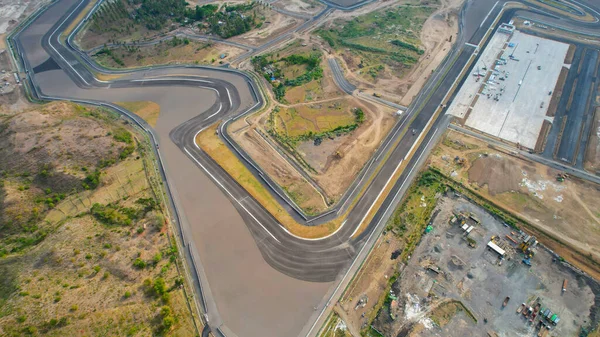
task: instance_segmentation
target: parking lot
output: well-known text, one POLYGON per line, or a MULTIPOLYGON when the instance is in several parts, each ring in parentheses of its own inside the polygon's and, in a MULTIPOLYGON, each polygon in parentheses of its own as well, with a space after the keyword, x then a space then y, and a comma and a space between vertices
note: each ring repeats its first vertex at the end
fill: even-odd
MULTIPOLYGON (((392 288, 392 293, 399 298, 396 308, 393 300, 387 309, 394 316, 403 316, 406 321, 398 330, 408 336, 533 336, 578 336, 581 327, 596 326, 600 290, 597 283, 588 277, 581 275, 526 235, 506 226, 484 210, 460 196, 453 195, 441 198, 438 208, 439 212, 432 223, 433 230, 425 235, 408 264, 392 288), (458 301, 465 307, 449 317, 441 317, 436 308, 450 302, 458 301), (523 251, 532 253, 529 266, 522 261, 526 256, 523 251), (504 253, 504 257, 488 247, 491 242, 504 253), (548 319, 541 317, 545 311, 552 312, 548 319), (559 318, 556 324, 552 323, 552 317, 559 318), (522 241, 530 242, 526 247, 521 245, 522 241), (521 313, 516 312, 523 306, 521 313)), ((386 324, 385 319, 380 319, 377 323, 383 329, 386 324)))
POLYGON ((465 125, 488 134, 531 149, 535 149, 544 120, 552 123, 552 117, 546 116, 551 98, 569 48, 568 44, 527 34, 515 30, 511 33, 496 32, 476 64, 472 73, 463 85, 449 109, 449 113, 461 117, 466 117, 465 125))

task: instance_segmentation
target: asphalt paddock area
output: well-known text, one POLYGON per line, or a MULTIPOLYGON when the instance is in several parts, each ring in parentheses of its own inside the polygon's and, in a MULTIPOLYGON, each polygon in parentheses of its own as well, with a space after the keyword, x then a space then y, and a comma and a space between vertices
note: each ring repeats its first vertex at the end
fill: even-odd
POLYGON ((597 324, 600 299, 600 287, 597 282, 574 271, 539 244, 533 249, 534 253, 529 266, 522 262, 524 255, 518 245, 513 243, 506 235, 520 243, 524 238, 517 231, 504 225, 484 210, 465 199, 452 194, 441 198, 437 208, 439 212, 432 224, 433 230, 425 235, 392 290, 400 299, 396 315, 403 316, 408 322, 401 331, 414 333, 406 336, 489 336, 527 336, 537 336, 541 331, 549 336, 577 336, 581 328, 597 324), (435 310, 452 301, 460 301, 465 309, 457 311, 456 315, 445 316, 435 310), (497 253, 487 246, 492 236, 496 236, 494 242, 505 250, 505 257, 502 262, 497 253), (548 309, 560 319, 556 326, 540 316, 548 309), (539 313, 530 321, 532 315, 525 316, 517 311, 524 302, 526 312, 530 306, 539 313), (547 333, 540 329, 540 320, 551 327, 547 333), (462 228, 465 224, 474 228, 468 233, 462 228), (566 291, 562 291, 563 283, 566 279, 566 291), (504 308, 503 303, 506 297, 510 298, 504 308))
POLYGON ((461 117, 466 117, 466 126, 505 140, 531 149, 535 148, 544 120, 553 121, 546 115, 552 94, 569 47, 567 44, 526 34, 516 30, 511 35, 497 31, 476 65, 473 72, 462 87, 450 108, 449 113, 461 117))

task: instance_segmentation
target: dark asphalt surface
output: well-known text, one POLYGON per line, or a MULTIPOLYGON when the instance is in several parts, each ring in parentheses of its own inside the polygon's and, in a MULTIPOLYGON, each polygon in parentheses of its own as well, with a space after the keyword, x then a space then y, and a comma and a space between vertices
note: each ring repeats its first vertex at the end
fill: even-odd
MULTIPOLYGON (((582 67, 577 78, 577 83, 574 89, 573 99, 571 105, 565 113, 566 122, 556 157, 559 160, 573 164, 578 156, 578 152, 585 153, 585 148, 583 145, 580 152, 580 144, 584 145, 583 138, 587 141, 587 137, 582 137, 584 134, 589 136, 589 125, 593 118, 593 113, 590 113, 589 104, 592 99, 591 86, 596 74, 599 50, 587 49, 584 52, 582 67), (587 132, 583 131, 587 128, 587 132)), ((575 65, 571 71, 578 71, 575 65)))
MULTIPOLYGON (((475 49, 471 46, 458 45, 435 76, 431 76, 430 81, 380 149, 380 154, 394 146, 390 156, 350 213, 343 226, 334 234, 321 240, 305 240, 292 236, 242 188, 223 170, 195 145, 194 137, 199 130, 219 120, 227 120, 246 112, 249 107, 261 105, 260 97, 255 101, 247 84, 249 80, 238 73, 199 67, 192 69, 188 67, 156 67, 152 70, 143 70, 129 74, 126 78, 113 81, 98 81, 88 69, 101 70, 76 51, 59 43, 58 38, 60 34, 86 5, 88 1, 61 0, 55 3, 20 34, 15 35, 14 42, 22 59, 24 68, 28 70, 34 92, 42 99, 59 99, 86 100, 85 92, 89 90, 90 96, 102 88, 107 92, 145 87, 149 90, 177 91, 181 88, 202 88, 214 91, 218 100, 196 116, 174 127, 169 133, 170 139, 187 156, 206 172, 231 201, 244 219, 263 257, 272 267, 289 276, 306 281, 327 282, 333 281, 348 265, 369 234, 382 222, 386 209, 398 196, 398 191, 407 183, 407 179, 416 167, 419 156, 435 134, 441 118, 433 120, 432 116, 475 49), (422 141, 408 167, 394 186, 391 193, 370 223, 367 230, 354 240, 350 238, 399 164, 406 159, 407 155, 417 140, 422 141), (45 75, 62 70, 72 82, 63 81, 52 83, 45 75), (81 96, 45 96, 46 91, 76 93, 81 96), (432 128, 427 134, 419 135, 431 122, 432 128), (404 132, 408 129, 416 129, 418 133, 404 132), (148 75, 155 75, 154 79, 148 79, 148 75), (204 74, 201 78, 193 73, 204 74), (177 75, 168 78, 163 75, 177 75)), ((477 45, 487 30, 485 26, 465 25, 460 40, 473 35, 468 41, 477 45)), ((381 163, 384 157, 377 154, 364 171, 381 163)), ((480 1, 475 8, 476 13, 485 12, 480 3, 488 3, 488 12, 494 2, 480 1)), ((131 116, 152 135, 152 130, 139 118, 131 116)), ((218 327, 222 325, 216 313, 210 326, 218 327)), ((203 306, 208 311, 215 310, 216 306, 210 303, 203 306)), ((493 19, 499 10, 498 5, 486 22, 493 19)), ((189 239, 182 228, 183 243, 187 245, 189 239)), ((325 221, 337 214, 329 214, 317 220, 325 221)), ((179 214, 175 217, 180 221, 185 218, 185 214, 179 214)), ((97 99, 89 99, 89 103, 101 104, 97 99)), ((176 167, 178 162, 170 162, 167 166, 176 167)), ((468 8, 464 14, 471 16, 468 8)), ((169 180, 164 170, 164 180, 169 180)), ((354 184, 361 184, 359 178, 354 184)))

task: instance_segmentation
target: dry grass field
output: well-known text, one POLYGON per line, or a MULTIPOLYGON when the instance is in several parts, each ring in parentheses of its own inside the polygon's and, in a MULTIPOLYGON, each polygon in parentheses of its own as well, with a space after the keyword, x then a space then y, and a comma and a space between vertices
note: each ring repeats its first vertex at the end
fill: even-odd
POLYGON ((165 219, 164 208, 157 197, 161 192, 153 158, 146 139, 116 115, 108 111, 55 101, 0 119, 0 150, 3 160, 0 164, 0 271, 3 276, 0 282, 0 336, 71 335, 84 336, 138 336, 159 335, 196 336, 195 317, 190 310, 185 291, 186 283, 179 271, 180 260, 165 219))

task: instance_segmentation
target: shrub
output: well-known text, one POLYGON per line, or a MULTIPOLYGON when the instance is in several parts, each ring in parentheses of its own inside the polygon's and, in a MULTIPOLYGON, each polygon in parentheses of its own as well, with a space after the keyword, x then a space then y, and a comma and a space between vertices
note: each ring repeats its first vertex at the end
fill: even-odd
POLYGON ((146 266, 146 262, 141 259, 142 258, 136 258, 133 263, 133 266, 138 269, 144 269, 146 266))
POLYGON ((100 182, 100 176, 101 172, 97 169, 92 173, 87 175, 85 179, 83 180, 82 185, 85 189, 95 189, 99 186, 100 182))
POLYGON ((166 293, 167 291, 166 284, 163 278, 159 277, 154 280, 153 287, 154 292, 158 295, 162 295, 166 293))
POLYGON ((113 138, 118 141, 124 143, 129 144, 133 143, 133 139, 132 135, 129 131, 124 128, 120 127, 113 131, 113 138))
POLYGON ((122 208, 119 208, 113 204, 103 205, 95 202, 90 210, 93 216, 101 222, 110 225, 114 225, 127 226, 131 225, 132 221, 131 216, 131 212, 122 208), (123 214, 123 210, 129 213, 129 215, 123 214))

